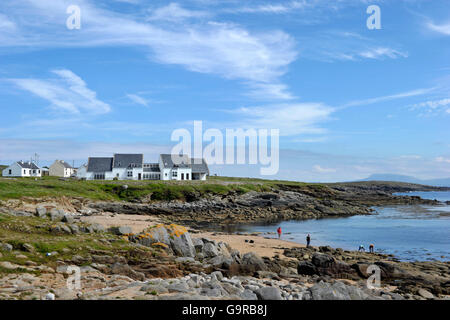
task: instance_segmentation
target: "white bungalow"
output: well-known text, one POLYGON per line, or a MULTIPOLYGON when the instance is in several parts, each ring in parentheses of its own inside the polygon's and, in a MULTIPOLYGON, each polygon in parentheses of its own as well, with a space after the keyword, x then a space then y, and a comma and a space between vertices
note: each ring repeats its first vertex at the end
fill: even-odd
POLYGON ((12 164, 8 167, 2 171, 2 176, 5 177, 41 177, 42 175, 42 171, 35 163, 30 161, 28 162, 19 161, 12 164))

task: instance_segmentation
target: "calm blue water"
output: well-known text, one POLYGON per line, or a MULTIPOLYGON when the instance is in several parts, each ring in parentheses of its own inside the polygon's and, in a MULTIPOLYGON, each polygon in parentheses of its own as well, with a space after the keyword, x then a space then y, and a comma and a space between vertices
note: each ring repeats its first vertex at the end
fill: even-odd
MULTIPOLYGON (((450 260, 450 206, 420 206, 374 207, 378 214, 369 216, 356 216, 345 218, 334 218, 300 221, 287 221, 270 225, 240 225, 236 227, 236 231, 245 232, 261 232, 270 237, 276 237, 276 229, 280 226, 283 232, 282 238, 304 244, 307 233, 311 234, 312 240, 311 245, 328 245, 350 250, 357 250, 359 245, 363 244, 367 251, 370 243, 374 243, 376 251, 386 253, 393 254, 398 258, 405 261, 421 261, 434 259, 444 261, 450 260)), ((418 195, 423 198, 436 199, 443 201, 450 200, 450 192, 416 192, 407 195, 418 195)))

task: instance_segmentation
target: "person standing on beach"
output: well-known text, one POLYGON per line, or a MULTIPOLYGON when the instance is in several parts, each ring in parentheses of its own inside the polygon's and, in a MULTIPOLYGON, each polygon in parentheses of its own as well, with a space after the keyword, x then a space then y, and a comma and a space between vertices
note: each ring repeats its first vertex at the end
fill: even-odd
POLYGON ((364 244, 363 246, 362 243, 359 247, 359 250, 357 251, 361 252, 365 252, 364 244))
POLYGON ((369 248, 370 253, 374 253, 374 246, 375 245, 371 244, 370 243, 369 248))
POLYGON ((307 243, 307 247, 311 246, 310 245, 310 242, 311 238, 309 233, 308 232, 306 239, 307 243))
POLYGON ((281 227, 278 227, 277 231, 278 235, 279 240, 281 238, 281 234, 282 232, 281 227))

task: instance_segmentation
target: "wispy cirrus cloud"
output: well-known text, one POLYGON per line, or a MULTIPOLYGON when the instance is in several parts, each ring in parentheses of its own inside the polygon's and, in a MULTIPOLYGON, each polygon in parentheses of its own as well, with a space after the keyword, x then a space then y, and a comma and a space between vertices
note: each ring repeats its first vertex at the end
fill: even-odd
POLYGON ((400 93, 389 95, 379 97, 360 100, 355 100, 348 103, 340 107, 343 108, 364 105, 368 105, 376 103, 383 102, 400 99, 423 95, 424 95, 431 92, 437 88, 420 88, 422 89, 418 89, 400 93))
MULTIPOLYGON (((94 5, 93 1, 79 0, 78 4, 82 9, 82 28, 74 33, 61 27, 61 17, 67 17, 66 9, 73 1, 63 0, 57 2, 48 0, 17 0, 14 5, 8 8, 11 18, 20 22, 20 27, 13 36, 0 43, 0 47, 32 47, 37 48, 60 47, 140 46, 148 49, 150 59, 159 63, 178 65, 190 71, 215 75, 223 78, 262 84, 280 83, 280 78, 288 71, 288 67, 297 57, 297 51, 294 39, 285 32, 278 30, 266 30, 262 32, 250 31, 238 24, 211 21, 204 23, 185 21, 185 17, 194 16, 199 12, 183 9, 179 4, 173 4, 160 9, 159 13, 147 22, 137 16, 123 14, 94 5), (174 23, 160 25, 159 19, 172 19, 174 23)), ((266 94, 270 94, 270 89, 266 94)))
POLYGON ((77 75, 71 71, 66 69, 52 70, 52 73, 58 76, 57 78, 43 79, 24 78, 18 79, 8 79, 8 81, 14 84, 21 89, 29 92, 51 103, 50 105, 53 109, 77 114, 84 112, 91 114, 103 114, 111 111, 110 105, 98 99, 96 92, 88 88, 86 82, 77 75))
POLYGON ((132 101, 137 104, 147 107, 149 106, 149 101, 146 99, 136 94, 127 94, 127 97, 132 101))

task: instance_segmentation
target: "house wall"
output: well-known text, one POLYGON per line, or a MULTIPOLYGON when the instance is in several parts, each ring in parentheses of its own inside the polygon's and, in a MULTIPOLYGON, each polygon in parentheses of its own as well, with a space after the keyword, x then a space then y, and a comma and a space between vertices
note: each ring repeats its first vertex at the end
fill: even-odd
POLYGON ((16 163, 14 163, 2 171, 2 176, 5 177, 21 177, 22 175, 22 168, 16 163), (11 174, 9 174, 9 170, 11 170, 11 174))
POLYGON ((50 176, 67 177, 71 177, 71 175, 75 173, 75 172, 74 168, 66 168, 64 165, 57 161, 56 161, 50 166, 49 170, 49 174, 50 176))

